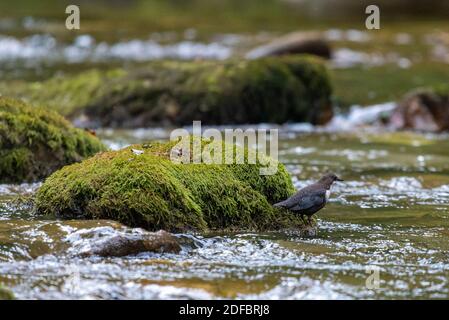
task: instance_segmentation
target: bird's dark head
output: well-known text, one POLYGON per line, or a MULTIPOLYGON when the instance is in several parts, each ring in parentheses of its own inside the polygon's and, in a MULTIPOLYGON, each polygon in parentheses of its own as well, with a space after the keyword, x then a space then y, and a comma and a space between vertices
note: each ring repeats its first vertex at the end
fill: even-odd
POLYGON ((327 187, 328 188, 336 181, 344 181, 344 180, 339 178, 338 176, 333 173, 329 173, 325 175, 317 182, 327 187))

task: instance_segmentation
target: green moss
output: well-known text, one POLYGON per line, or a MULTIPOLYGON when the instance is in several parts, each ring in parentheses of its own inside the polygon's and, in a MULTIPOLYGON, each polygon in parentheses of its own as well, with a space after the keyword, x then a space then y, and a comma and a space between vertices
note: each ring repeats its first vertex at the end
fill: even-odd
MULTIPOLYGON (((225 165, 215 164, 177 164, 172 162, 169 157, 170 150, 175 146, 175 141, 165 144, 136 145, 117 151, 101 153, 80 163, 65 167, 51 175, 37 192, 35 203, 37 213, 68 218, 113 219, 128 225, 143 227, 150 230, 164 229, 171 231, 226 229, 231 230, 263 230, 301 227, 302 223, 301 219, 289 212, 277 210, 270 204, 284 199, 293 193, 294 189, 289 175, 282 164, 278 163, 278 172, 273 175, 258 175, 262 163, 225 165), (133 148, 145 151, 140 156, 132 152, 133 148)), ((245 159, 248 159, 248 150, 245 150, 245 159)), ((203 148, 210 142, 203 141, 203 148)))
MULTIPOLYGON (((35 103, 39 103, 45 105, 48 103, 52 109, 66 116, 73 115, 77 115, 78 107, 87 105, 93 100, 101 96, 102 84, 107 83, 125 74, 123 70, 116 70, 101 72, 95 70, 91 71, 87 71, 81 74, 73 76, 69 81, 59 76, 50 79, 44 82, 35 82, 28 86, 25 86, 21 89, 27 93, 22 97, 35 103)), ((18 92, 20 96, 21 91, 19 88, 18 92)))
POLYGON ((96 138, 82 130, 73 128, 70 123, 54 112, 29 106, 17 100, 0 97, 0 182, 13 182, 34 181, 45 177, 62 166, 78 161, 99 151, 105 149, 101 142, 96 138))
POLYGON ((332 117, 330 98, 332 90, 327 71, 321 60, 307 56, 298 57, 274 57, 250 61, 225 61, 221 62, 201 61, 182 62, 178 61, 161 61, 153 62, 135 71, 116 70, 108 72, 94 71, 84 72, 75 77, 50 79, 44 82, 22 87, 15 94, 30 101, 38 102, 72 118, 76 117, 83 113, 91 120, 103 126, 134 127, 165 123, 180 125, 190 124, 194 120, 201 120, 208 124, 251 123, 270 122, 281 123, 289 121, 298 122, 325 123, 332 117))
POLYGON ((0 300, 14 300, 15 298, 14 294, 9 289, 5 288, 0 285, 0 300))

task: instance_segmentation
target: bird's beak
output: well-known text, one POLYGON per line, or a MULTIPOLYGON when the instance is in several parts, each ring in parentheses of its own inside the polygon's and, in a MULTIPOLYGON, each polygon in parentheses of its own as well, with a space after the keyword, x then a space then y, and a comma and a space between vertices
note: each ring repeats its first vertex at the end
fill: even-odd
POLYGON ((343 179, 339 178, 337 178, 336 181, 341 181, 339 182, 344 181, 343 179))

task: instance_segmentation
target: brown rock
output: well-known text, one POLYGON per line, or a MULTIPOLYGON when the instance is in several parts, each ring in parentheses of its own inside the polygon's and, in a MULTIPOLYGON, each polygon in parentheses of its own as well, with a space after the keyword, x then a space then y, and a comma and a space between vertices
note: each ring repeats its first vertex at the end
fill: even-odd
POLYGON ((253 59, 270 56, 275 56, 297 54, 310 54, 319 56, 328 59, 331 57, 331 49, 328 43, 322 39, 315 33, 293 32, 279 38, 267 44, 255 48, 246 54, 246 58, 253 59))
POLYGON ((390 125, 396 129, 410 129, 427 132, 439 132, 449 130, 449 95, 438 94, 430 90, 419 90, 406 95, 402 102, 399 103, 390 119, 390 125))
POLYGON ((176 238, 171 234, 165 231, 161 230, 153 233, 145 233, 133 235, 117 235, 113 237, 98 241, 91 246, 91 250, 82 253, 81 256, 93 256, 93 255, 105 257, 118 257, 137 254, 141 252, 172 253, 178 253, 181 249, 181 248, 176 238))

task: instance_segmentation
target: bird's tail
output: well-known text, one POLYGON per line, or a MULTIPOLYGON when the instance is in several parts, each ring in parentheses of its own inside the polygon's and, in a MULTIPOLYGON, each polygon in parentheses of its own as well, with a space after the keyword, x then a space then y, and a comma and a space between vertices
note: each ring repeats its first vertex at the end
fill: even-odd
POLYGON ((273 207, 280 208, 284 208, 284 203, 282 202, 277 203, 273 204, 273 207))

